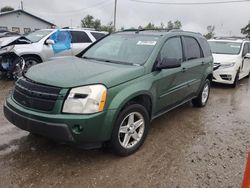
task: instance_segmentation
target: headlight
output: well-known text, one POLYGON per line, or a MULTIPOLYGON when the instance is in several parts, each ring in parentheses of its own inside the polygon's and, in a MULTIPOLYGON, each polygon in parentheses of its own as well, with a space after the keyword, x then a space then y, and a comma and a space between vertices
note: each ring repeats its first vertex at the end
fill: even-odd
POLYGON ((85 114, 89 114, 98 112, 102 112, 104 110, 105 102, 106 102, 107 90, 105 86, 101 85, 93 85, 89 86, 85 86, 71 89, 69 94, 67 98, 64 103, 63 110, 64 113, 85 114))
POLYGON ((221 68, 225 69, 223 68, 229 68, 235 66, 236 63, 234 62, 233 63, 221 64, 220 67, 221 68))
POLYGON ((0 54, 6 53, 11 51, 15 46, 16 45, 12 45, 10 46, 5 47, 1 49, 0 50, 0 54))

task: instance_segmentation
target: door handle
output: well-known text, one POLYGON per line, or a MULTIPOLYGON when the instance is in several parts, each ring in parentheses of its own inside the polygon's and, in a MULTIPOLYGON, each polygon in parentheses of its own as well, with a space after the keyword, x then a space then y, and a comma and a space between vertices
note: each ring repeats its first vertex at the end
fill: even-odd
POLYGON ((205 65, 205 62, 202 62, 201 65, 205 65))

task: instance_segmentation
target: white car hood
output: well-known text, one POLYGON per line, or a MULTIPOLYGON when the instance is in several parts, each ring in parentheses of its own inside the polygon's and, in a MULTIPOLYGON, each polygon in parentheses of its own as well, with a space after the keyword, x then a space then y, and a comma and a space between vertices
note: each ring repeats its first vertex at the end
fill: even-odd
POLYGON ((0 38, 0 48, 7 46, 13 43, 14 46, 15 42, 19 45, 21 41, 22 44, 30 44, 31 42, 26 38, 22 36, 14 36, 12 37, 6 37, 0 38))
POLYGON ((220 54, 213 54, 214 62, 215 63, 226 64, 238 61, 240 57, 238 56, 240 55, 236 55, 220 54))

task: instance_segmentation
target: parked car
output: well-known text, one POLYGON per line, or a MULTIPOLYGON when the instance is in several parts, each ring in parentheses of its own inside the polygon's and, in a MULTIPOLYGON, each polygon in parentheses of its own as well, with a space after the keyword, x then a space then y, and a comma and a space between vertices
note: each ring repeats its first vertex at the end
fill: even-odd
POLYGON ((31 67, 25 75, 17 81, 13 93, 8 97, 4 106, 5 117, 16 126, 27 131, 67 142, 80 144, 84 148, 101 147, 104 143, 108 143, 116 153, 123 156, 131 154, 140 148, 146 137, 152 120, 177 107, 191 100, 194 106, 204 107, 208 101, 213 68, 213 58, 208 43, 202 35, 196 33, 181 31, 164 32, 154 31, 125 31, 112 34, 100 40, 83 51, 76 57, 65 57, 31 67))
POLYGON ((214 59, 214 63, 213 82, 217 82, 225 84, 230 84, 234 87, 238 86, 238 81, 243 78, 245 77, 249 77, 250 69, 250 41, 246 39, 235 38, 231 38, 223 37, 224 38, 220 38, 209 40, 209 42, 213 55, 214 59))
POLYGON ((69 56, 76 55, 81 52, 84 48, 88 47, 90 44, 103 37, 108 33, 106 32, 101 32, 93 30, 87 29, 45 29, 32 32, 25 36, 17 36, 0 38, 0 54, 4 54, 6 62, 0 62, 0 65, 11 60, 6 57, 12 57, 11 53, 19 56, 24 59, 25 63, 25 71, 32 66, 42 62, 46 61, 50 58, 55 56, 69 56))

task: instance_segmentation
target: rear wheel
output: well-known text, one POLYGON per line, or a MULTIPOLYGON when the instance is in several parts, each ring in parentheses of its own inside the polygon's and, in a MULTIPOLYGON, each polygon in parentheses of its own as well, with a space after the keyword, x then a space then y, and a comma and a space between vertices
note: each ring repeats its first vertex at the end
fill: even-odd
POLYGON ((193 99, 192 102, 195 107, 204 107, 206 104, 208 100, 210 92, 210 81, 207 79, 204 84, 197 98, 193 99))
POLYGON ((131 154, 138 150, 144 142, 145 139, 148 131, 149 125, 149 116, 147 111, 144 106, 137 104, 132 104, 128 106, 127 106, 119 115, 114 128, 111 139, 110 143, 112 148, 115 153, 122 156, 126 156, 131 154))

